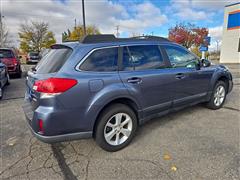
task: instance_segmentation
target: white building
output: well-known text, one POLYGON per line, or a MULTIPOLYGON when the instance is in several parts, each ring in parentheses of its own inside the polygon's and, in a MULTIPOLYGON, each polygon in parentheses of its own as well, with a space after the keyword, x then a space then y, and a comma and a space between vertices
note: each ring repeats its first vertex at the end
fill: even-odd
POLYGON ((223 35, 222 39, 222 43, 220 59, 220 63, 240 63, 240 2, 237 3, 225 6, 224 18, 223 35))

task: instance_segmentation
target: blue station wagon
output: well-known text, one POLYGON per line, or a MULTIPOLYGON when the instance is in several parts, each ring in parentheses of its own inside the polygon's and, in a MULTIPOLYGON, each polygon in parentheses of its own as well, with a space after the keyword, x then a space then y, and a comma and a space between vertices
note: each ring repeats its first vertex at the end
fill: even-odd
POLYGON ((207 60, 201 60, 195 55, 183 47, 164 38, 151 36, 130 38, 116 38, 112 35, 88 35, 80 42, 70 42, 52 45, 50 52, 28 73, 26 81, 27 88, 23 107, 29 127, 35 136, 43 142, 51 143, 93 137, 99 146, 108 151, 117 151, 127 146, 133 138, 138 126, 149 120, 180 109, 200 103, 205 103, 207 107, 216 110, 223 106, 226 96, 233 88, 232 75, 224 65, 213 65, 207 60))

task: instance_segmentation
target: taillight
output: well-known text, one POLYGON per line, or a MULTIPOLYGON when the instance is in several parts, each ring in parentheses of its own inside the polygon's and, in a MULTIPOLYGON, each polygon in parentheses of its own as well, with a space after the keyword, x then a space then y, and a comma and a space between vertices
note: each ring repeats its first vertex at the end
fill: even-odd
POLYGON ((40 134, 43 134, 44 133, 43 124, 43 120, 42 119, 38 119, 39 131, 40 134))
POLYGON ((15 66, 19 64, 18 63, 17 59, 14 58, 13 61, 13 63, 15 66))
POLYGON ((43 80, 39 80, 35 81, 33 88, 35 91, 43 93, 52 94, 57 94, 62 93, 68 90, 77 84, 77 80, 73 79, 63 78, 48 78, 50 79, 43 80))

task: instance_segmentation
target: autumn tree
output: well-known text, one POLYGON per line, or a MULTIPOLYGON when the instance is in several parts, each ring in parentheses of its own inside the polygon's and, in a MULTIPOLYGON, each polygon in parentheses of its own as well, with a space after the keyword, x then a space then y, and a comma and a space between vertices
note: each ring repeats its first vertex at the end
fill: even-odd
POLYGON ((177 24, 176 26, 169 29, 169 39, 184 46, 189 49, 194 47, 197 48, 202 44, 204 43, 204 36, 205 38, 208 34, 208 29, 206 28, 201 28, 189 23, 188 24, 180 23, 181 24, 177 24))
POLYGON ((46 48, 50 48, 50 46, 56 43, 56 40, 52 31, 49 31, 49 27, 48 23, 43 22, 31 21, 30 23, 26 23, 20 24, 20 29, 18 34, 20 39, 20 49, 24 52, 34 51, 39 52, 43 49, 46 48))
MULTIPOLYGON (((70 41, 79 40, 83 38, 84 34, 84 29, 82 25, 78 25, 80 26, 74 27, 72 31, 68 29, 67 32, 63 32, 62 35, 62 39, 63 43, 65 41, 70 41)), ((92 26, 87 26, 86 29, 86 33, 89 34, 100 34, 100 32, 96 27, 91 25, 92 26)))

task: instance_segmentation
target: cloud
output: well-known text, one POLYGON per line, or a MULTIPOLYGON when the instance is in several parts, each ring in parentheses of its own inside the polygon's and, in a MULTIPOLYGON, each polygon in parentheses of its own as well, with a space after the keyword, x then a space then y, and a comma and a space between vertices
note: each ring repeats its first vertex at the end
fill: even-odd
POLYGON ((209 35, 215 39, 216 40, 221 40, 222 38, 223 30, 223 26, 221 25, 222 26, 218 26, 210 28, 209 29, 209 35))
POLYGON ((173 15, 174 14, 182 20, 191 20, 195 21, 202 20, 207 20, 215 14, 212 12, 206 12, 205 10, 201 10, 192 5, 192 0, 171 0, 170 4, 172 5, 169 8, 170 11, 173 11, 173 15))
POLYGON ((218 50, 216 49, 221 47, 222 39, 223 30, 223 26, 217 26, 215 27, 209 28, 209 36, 211 36, 211 45, 209 46, 209 50, 212 51, 216 50, 218 50))
POLYGON ((225 6, 231 4, 239 2, 239 0, 191 0, 191 3, 194 8, 199 8, 211 10, 216 10, 221 9, 225 6))
MULTIPOLYGON (((120 33, 125 33, 139 32, 137 33, 144 32, 148 28, 160 26, 167 22, 167 17, 160 10, 160 9, 150 2, 134 3, 136 4, 130 3, 128 8, 119 3, 106 0, 97 0, 91 1, 85 1, 86 21, 86 25, 96 25, 102 33, 116 33, 116 25, 120 25, 120 33)), ((17 33, 19 28, 19 24, 26 21, 35 20, 48 22, 51 30, 55 33, 58 42, 61 42, 61 33, 69 28, 71 29, 74 25, 74 19, 76 18, 78 23, 82 24, 82 5, 81 1, 71 0, 66 0, 61 2, 56 0, 44 0, 40 1, 32 0, 23 0, 19 1, 15 0, 2 0, 1 4, 3 15, 5 16, 4 21, 13 36, 17 39, 17 33)))

